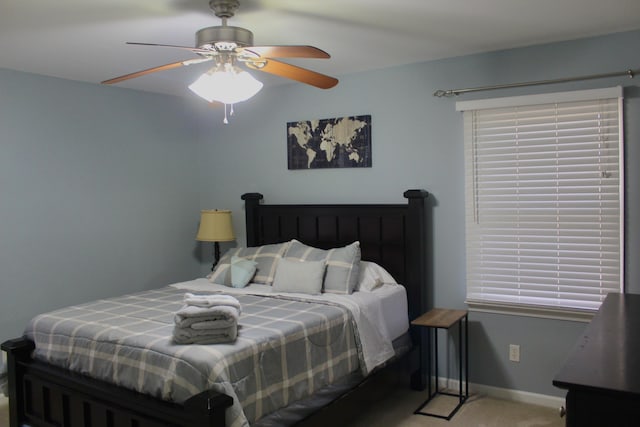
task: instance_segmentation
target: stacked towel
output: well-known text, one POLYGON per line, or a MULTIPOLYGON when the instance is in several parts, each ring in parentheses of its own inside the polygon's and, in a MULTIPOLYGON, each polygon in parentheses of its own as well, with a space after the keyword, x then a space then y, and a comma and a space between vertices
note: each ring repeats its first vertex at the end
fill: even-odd
POLYGON ((238 319, 241 313, 241 305, 237 299, 229 295, 214 294, 208 295, 197 295, 187 292, 184 297, 184 306, 176 312, 174 319, 175 323, 173 337, 176 344, 209 344, 233 342, 237 339, 238 319))

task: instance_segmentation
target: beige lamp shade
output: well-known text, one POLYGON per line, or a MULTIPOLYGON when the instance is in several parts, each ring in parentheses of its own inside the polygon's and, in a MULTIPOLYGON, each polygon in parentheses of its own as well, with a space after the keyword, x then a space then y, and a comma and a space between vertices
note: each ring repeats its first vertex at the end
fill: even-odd
POLYGON ((200 223, 197 235, 195 240, 210 242, 223 242, 235 240, 232 224, 231 210, 202 210, 201 213, 200 223))

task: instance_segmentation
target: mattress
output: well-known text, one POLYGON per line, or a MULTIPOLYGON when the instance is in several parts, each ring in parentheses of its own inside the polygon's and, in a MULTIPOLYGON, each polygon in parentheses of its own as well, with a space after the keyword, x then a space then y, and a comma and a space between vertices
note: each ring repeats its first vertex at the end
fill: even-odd
POLYGON ((408 315, 408 306, 406 290, 403 286, 395 285, 389 285, 385 284, 378 288, 373 293, 381 300, 382 316, 387 327, 391 340, 395 340, 407 332, 409 328, 408 315))

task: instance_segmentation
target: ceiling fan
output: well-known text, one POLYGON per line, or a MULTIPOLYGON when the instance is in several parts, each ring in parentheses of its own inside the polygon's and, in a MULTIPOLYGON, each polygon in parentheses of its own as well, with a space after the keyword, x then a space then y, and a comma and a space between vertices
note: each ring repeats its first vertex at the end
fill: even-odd
MULTIPOLYGON (((268 73, 293 80, 323 89, 333 88, 339 82, 335 78, 307 69, 273 59, 274 58, 311 58, 322 59, 331 57, 328 53, 316 47, 303 45, 277 46, 253 46, 253 32, 244 28, 227 25, 227 19, 233 17, 239 6, 239 0, 210 0, 209 5, 216 16, 222 19, 222 25, 204 28, 196 32, 196 47, 179 46, 160 44, 127 42, 127 44, 185 49, 196 54, 200 57, 171 63, 131 73, 103 81, 102 84, 113 84, 152 73, 205 62, 214 61, 215 65, 208 73, 211 75, 217 71, 234 69, 237 73, 241 71, 237 65, 242 64, 248 68, 268 73)), ((218 101, 227 104, 234 104, 227 99, 205 98, 211 101, 218 101)), ((262 84, 258 82, 260 86, 256 91, 245 99, 252 96, 261 88, 262 84)))

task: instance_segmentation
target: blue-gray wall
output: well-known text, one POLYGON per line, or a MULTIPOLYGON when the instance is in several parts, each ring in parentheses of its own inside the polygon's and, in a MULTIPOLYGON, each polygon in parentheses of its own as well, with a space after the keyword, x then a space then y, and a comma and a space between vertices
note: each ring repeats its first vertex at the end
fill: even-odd
MULTIPOLYGON (((244 192, 261 192, 268 203, 307 202, 404 202, 402 191, 411 188, 424 188, 433 195, 433 221, 432 285, 435 306, 465 308, 464 171, 462 114, 455 111, 456 98, 442 99, 431 96, 436 89, 462 88, 622 71, 638 66, 637 53, 640 49, 640 31, 595 38, 456 58, 344 76, 335 90, 323 91, 297 84, 263 91, 245 105, 239 105, 231 124, 224 126, 216 113, 200 145, 202 200, 210 206, 233 209, 240 242, 244 241, 243 208, 239 196, 244 192), (373 168, 369 169, 340 170, 288 171, 286 148, 286 122, 362 114, 372 115, 373 168)), ((552 379, 584 329, 585 323, 473 312, 471 316, 471 380, 475 383, 560 396, 563 392, 552 387, 552 379), (508 362, 508 346, 512 343, 521 345, 521 363, 508 362)), ((479 93, 458 97, 462 100, 621 85, 625 86, 625 132, 626 178, 627 289, 640 294, 638 265, 631 262, 640 242, 638 223, 640 187, 634 185, 638 180, 640 125, 639 79, 620 78, 479 93)))
POLYGON ((144 289, 193 277, 200 264, 194 237, 197 226, 199 206, 196 133, 181 99, 98 86, 4 70, 0 70, 0 341, 19 335, 30 317, 40 312, 87 300, 144 289))
MULTIPOLYGON (((222 110, 207 108, 201 103, 0 70, 0 340, 15 335, 31 314, 69 303, 183 280, 208 271, 210 247, 202 258, 193 238, 200 208, 232 208, 238 244, 244 243, 244 212, 240 196, 243 192, 262 192, 269 203, 306 202, 403 202, 403 190, 423 187, 433 195, 433 244, 431 281, 435 306, 465 307, 464 210, 464 170, 461 115, 455 111, 455 99, 436 99, 431 94, 437 89, 479 86, 617 71, 637 67, 640 31, 589 39, 450 59, 343 76, 335 89, 323 91, 295 83, 264 90, 249 102, 238 105, 229 125, 222 125, 222 110), (362 114, 372 115, 373 168, 353 170, 287 171, 286 122, 362 114)), ((584 323, 480 313, 471 313, 471 381, 478 383, 533 392, 560 395, 550 382, 584 328, 584 323), (521 344, 521 363, 508 362, 508 343, 521 344)), ((460 100, 620 85, 625 86, 626 222, 627 254, 637 254, 640 242, 637 221, 631 221, 639 214, 640 190, 631 184, 638 181, 640 105, 637 80, 619 78, 464 95, 460 100)), ((640 294, 639 269, 626 255, 627 290, 640 294)))

